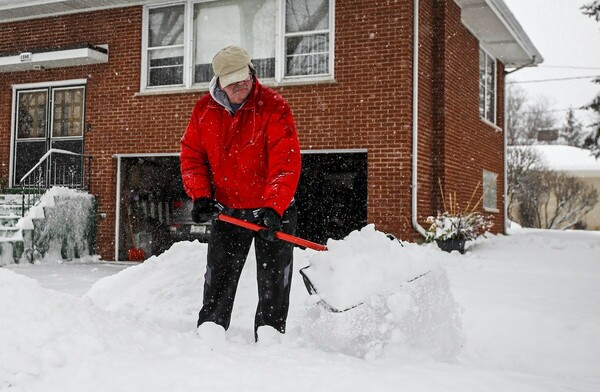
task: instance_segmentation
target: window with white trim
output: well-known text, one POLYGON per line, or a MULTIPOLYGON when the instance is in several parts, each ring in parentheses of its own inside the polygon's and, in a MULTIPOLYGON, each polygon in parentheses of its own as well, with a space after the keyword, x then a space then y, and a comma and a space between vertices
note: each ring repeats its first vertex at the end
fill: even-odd
POLYGON ((498 174, 487 170, 483 170, 483 177, 482 181, 483 185, 483 206, 484 210, 489 211, 498 211, 497 202, 497 184, 498 174))
POLYGON ((494 124, 496 123, 496 88, 497 84, 496 77, 496 62, 494 58, 489 55, 486 51, 480 48, 479 55, 479 73, 480 77, 479 81, 480 103, 479 109, 480 113, 480 117, 485 119, 494 124))
POLYGON ((211 63, 212 58, 218 50, 228 45, 237 44, 248 50, 259 77, 279 83, 288 81, 301 80, 331 79, 333 75, 333 14, 334 0, 219 0, 197 1, 187 0, 159 6, 149 6, 144 9, 142 76, 142 90, 177 88, 186 88, 208 84, 214 75, 211 63))

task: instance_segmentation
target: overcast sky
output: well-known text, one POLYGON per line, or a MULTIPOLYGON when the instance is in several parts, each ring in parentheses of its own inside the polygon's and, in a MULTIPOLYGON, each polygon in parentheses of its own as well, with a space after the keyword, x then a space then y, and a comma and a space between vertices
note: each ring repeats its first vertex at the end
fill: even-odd
MULTIPOLYGON (((545 79, 570 79, 563 80, 528 83, 519 83, 531 97, 547 96, 556 116, 562 121, 566 112, 558 109, 576 108, 590 102, 600 91, 600 85, 591 83, 592 78, 580 79, 576 78, 594 75, 600 76, 600 23, 581 13, 580 7, 592 0, 503 0, 544 58, 544 62, 537 67, 520 70, 509 76, 508 81, 527 81, 545 79)), ((590 116, 586 111, 579 111, 578 114, 582 121, 589 122, 590 116)))

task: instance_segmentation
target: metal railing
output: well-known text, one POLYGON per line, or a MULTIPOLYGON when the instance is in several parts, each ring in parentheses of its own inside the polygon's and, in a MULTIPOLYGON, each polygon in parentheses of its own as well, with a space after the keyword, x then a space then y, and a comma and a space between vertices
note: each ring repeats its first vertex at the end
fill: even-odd
POLYGON ((31 206, 35 205, 45 191, 54 186, 61 186, 76 189, 80 189, 91 191, 91 182, 92 156, 88 156, 70 151, 58 149, 49 149, 40 159, 19 181, 22 197, 22 217, 31 206))

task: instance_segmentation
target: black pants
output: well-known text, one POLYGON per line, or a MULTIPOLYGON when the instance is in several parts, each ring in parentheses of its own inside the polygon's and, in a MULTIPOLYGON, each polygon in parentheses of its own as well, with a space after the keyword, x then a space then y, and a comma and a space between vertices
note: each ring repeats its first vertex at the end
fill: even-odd
MULTIPOLYGON (((260 326, 268 325, 284 333, 289 306, 289 299, 293 269, 293 245, 280 240, 272 242, 262 239, 256 232, 217 220, 213 222, 211 237, 208 244, 207 266, 205 277, 203 306, 199 313, 198 325, 208 321, 214 322, 228 329, 238 282, 253 239, 255 244, 259 301, 255 317, 254 333, 260 326)), ((297 208, 293 204, 285 212, 282 218, 282 231, 291 234, 295 234, 297 219, 297 208)), ((234 210, 228 212, 232 215, 250 221, 256 221, 250 210, 234 210)))

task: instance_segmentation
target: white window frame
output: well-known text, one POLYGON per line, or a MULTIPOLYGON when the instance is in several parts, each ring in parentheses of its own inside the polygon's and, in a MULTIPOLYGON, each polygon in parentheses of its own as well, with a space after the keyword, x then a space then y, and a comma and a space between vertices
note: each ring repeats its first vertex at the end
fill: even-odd
MULTIPOLYGON (((494 65, 494 71, 492 76, 493 80, 494 90, 494 104, 492 108, 492 113, 489 112, 487 102, 489 98, 490 94, 488 90, 487 84, 483 84, 484 93, 483 96, 483 101, 481 101, 481 95, 479 104, 480 114, 481 119, 490 123, 496 126, 497 119, 498 94, 497 65, 497 60, 484 48, 480 46, 479 56, 484 55, 485 61, 484 70, 488 68, 487 66, 490 61, 493 61, 494 65), (483 106, 483 115, 481 115, 481 109, 483 106)), ((482 82, 480 77, 479 83, 480 93, 481 94, 482 82)), ((479 60, 478 64, 481 62, 479 60)))
MULTIPOLYGON (((208 90, 209 82, 193 83, 194 69, 193 59, 194 53, 193 12, 194 4, 219 0, 181 0, 144 6, 142 22, 142 44, 140 92, 144 93, 177 91, 186 90, 208 90), (185 4, 184 17, 185 21, 184 30, 184 52, 183 85, 148 86, 148 45, 149 11, 153 9, 171 6, 185 4)), ((335 29, 335 0, 329 0, 329 68, 327 74, 313 75, 284 76, 285 58, 285 0, 276 0, 277 14, 275 53, 275 78, 261 79, 264 84, 275 86, 281 85, 312 84, 320 82, 329 82, 334 81, 334 55, 335 39, 334 35, 335 29)), ((316 34, 322 30, 315 30, 316 34)))
POLYGON ((483 190, 484 194, 482 199, 484 211, 493 212, 500 212, 497 206, 498 202, 498 174, 494 172, 488 170, 482 169, 482 178, 483 190))

